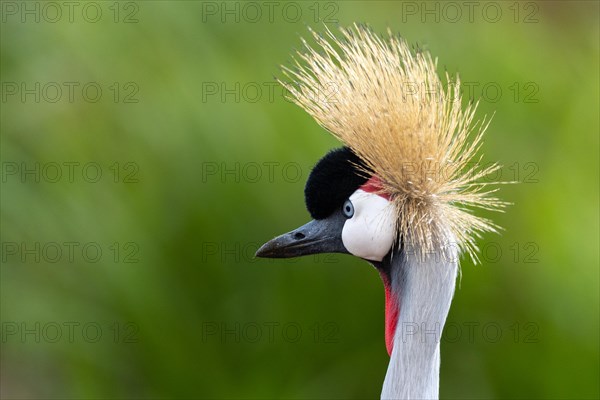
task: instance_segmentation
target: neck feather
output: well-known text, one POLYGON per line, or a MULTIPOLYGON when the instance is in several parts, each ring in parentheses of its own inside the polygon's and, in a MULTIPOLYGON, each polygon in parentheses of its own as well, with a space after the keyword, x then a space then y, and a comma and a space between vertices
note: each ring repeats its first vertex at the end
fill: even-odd
POLYGON ((416 255, 403 252, 396 253, 386 266, 388 282, 384 276, 384 284, 386 288, 386 345, 390 334, 393 344, 390 361, 384 383, 381 399, 438 399, 439 391, 440 344, 442 330, 449 310, 454 291, 458 265, 457 254, 444 254, 440 251, 422 258, 416 255))

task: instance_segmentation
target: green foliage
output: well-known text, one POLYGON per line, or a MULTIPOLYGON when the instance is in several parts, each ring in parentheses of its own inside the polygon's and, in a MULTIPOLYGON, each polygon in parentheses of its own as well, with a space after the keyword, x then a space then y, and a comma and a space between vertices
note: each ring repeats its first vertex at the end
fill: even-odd
POLYGON ((472 23, 465 7, 457 23, 448 9, 428 17, 406 6, 424 7, 422 2, 358 2, 292 3, 302 13, 298 21, 287 4, 277 2, 270 22, 265 3, 258 21, 244 3, 154 1, 133 3, 96 2, 103 15, 95 24, 84 19, 80 3, 70 22, 66 7, 60 20, 40 2, 3 2, 1 32, 1 103, 2 219, 1 316, 2 324, 1 393, 3 398, 367 398, 378 397, 388 361, 383 338, 383 294, 377 273, 364 262, 340 254, 285 261, 255 260, 252 254, 261 243, 309 220, 302 199, 303 185, 313 163, 337 143, 297 107, 287 101, 273 79, 306 32, 305 24, 322 30, 315 17, 344 25, 364 20, 383 33, 387 26, 438 56, 440 70, 459 71, 469 97, 482 98, 478 116, 495 113, 484 143, 485 160, 503 163, 502 178, 523 183, 501 187, 500 197, 515 204, 504 214, 489 216, 506 229, 501 236, 486 235, 481 239, 482 265, 474 266, 466 260, 442 345, 441 396, 463 398, 598 398, 599 350, 598 242, 599 32, 597 2, 520 3, 518 16, 511 2, 496 3, 504 15, 496 24, 482 17, 482 6, 475 8, 472 23), (40 22, 20 9, 40 7, 40 22), (234 14, 220 14, 228 6, 234 14), (99 86, 103 96, 94 101, 99 86))

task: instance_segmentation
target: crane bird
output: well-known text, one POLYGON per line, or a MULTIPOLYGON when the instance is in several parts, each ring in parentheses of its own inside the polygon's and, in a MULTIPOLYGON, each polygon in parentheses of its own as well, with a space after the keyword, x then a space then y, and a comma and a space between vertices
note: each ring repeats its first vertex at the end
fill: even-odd
POLYGON ((385 288, 385 340, 390 359, 381 394, 382 399, 433 399, 439 396, 440 339, 454 293, 460 254, 468 254, 477 262, 476 238, 486 231, 496 231, 500 228, 489 220, 471 213, 473 208, 499 210, 506 204, 494 196, 483 179, 500 168, 496 163, 481 168, 477 155, 489 120, 473 121, 477 103, 471 102, 463 108, 458 77, 453 84, 447 72, 445 85, 436 72, 437 63, 428 52, 411 48, 404 39, 389 32, 381 37, 367 27, 355 24, 349 28, 342 28, 340 38, 327 29, 325 36, 312 32, 316 45, 311 46, 303 39, 304 48, 294 58, 294 68, 282 67, 287 81, 280 80, 295 102, 310 114, 324 128, 345 145, 325 155, 311 171, 305 189, 305 204, 313 220, 264 244, 256 253, 257 257, 283 258, 322 253, 347 253, 370 262, 380 274, 385 288))

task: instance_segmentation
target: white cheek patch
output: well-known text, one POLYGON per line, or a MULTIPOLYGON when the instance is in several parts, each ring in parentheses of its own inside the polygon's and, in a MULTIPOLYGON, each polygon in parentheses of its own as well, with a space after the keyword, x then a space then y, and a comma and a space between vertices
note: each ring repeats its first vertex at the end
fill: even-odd
POLYGON ((352 194, 349 199, 353 203, 354 209, 354 216, 345 222, 342 232, 342 240, 344 245, 349 252, 355 256, 374 261, 381 261, 390 250, 393 244, 394 238, 394 223, 393 208, 388 200, 374 193, 369 193, 359 189, 352 194))

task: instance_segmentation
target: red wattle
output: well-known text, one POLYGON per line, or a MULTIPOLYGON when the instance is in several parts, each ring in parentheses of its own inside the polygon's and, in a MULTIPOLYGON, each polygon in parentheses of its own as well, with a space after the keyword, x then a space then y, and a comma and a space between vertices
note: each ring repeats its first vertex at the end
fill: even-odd
MULTIPOLYGON (((396 297, 392 294, 391 285, 388 274, 380 270, 380 274, 383 281, 385 292, 385 340, 387 352, 391 357, 394 341, 394 337, 398 321, 399 309, 400 306, 396 297)), ((390 201, 390 195, 384 191, 382 183, 379 177, 374 175, 359 188, 366 192, 376 194, 390 201)))
POLYGON ((384 285, 385 293, 385 340, 387 352, 391 356, 393 348, 395 331, 398 323, 399 305, 394 295, 392 294, 391 285, 387 276, 383 273, 381 274, 384 285))

